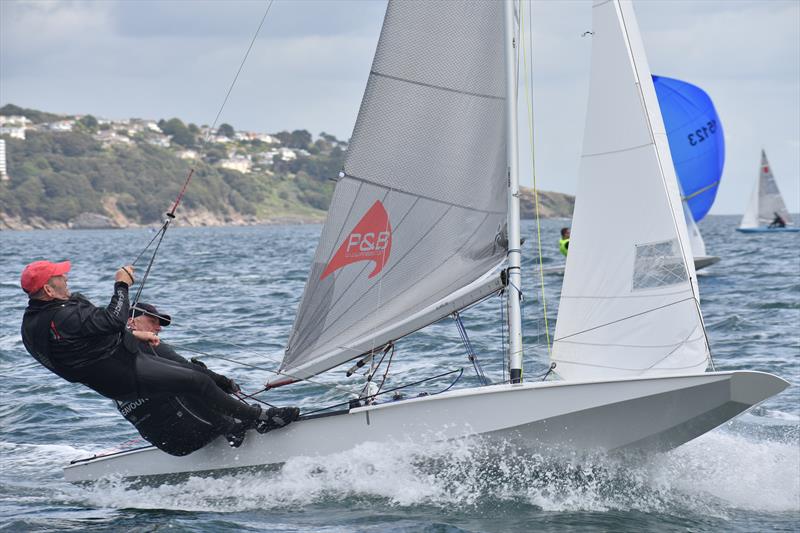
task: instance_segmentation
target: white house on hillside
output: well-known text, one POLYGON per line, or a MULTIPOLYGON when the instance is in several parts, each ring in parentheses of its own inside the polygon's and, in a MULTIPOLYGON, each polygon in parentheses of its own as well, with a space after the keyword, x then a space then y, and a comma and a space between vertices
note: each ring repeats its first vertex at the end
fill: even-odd
POLYGON ((248 158, 240 156, 236 156, 231 158, 219 161, 219 166, 223 168, 234 170, 241 172, 246 174, 250 172, 252 167, 252 162, 248 158))
POLYGON ((51 123, 48 126, 50 130, 58 132, 71 132, 73 128, 74 120, 64 120, 51 123))
POLYGON ((0 126, 0 135, 7 135, 14 138, 25 140, 26 136, 24 127, 18 127, 0 126))
POLYGON ((24 127, 28 126, 32 122, 24 116, 14 115, 0 115, 0 126, 13 127, 24 127))
POLYGON ((0 181, 5 181, 9 180, 6 163, 6 149, 5 140, 0 139, 0 181))

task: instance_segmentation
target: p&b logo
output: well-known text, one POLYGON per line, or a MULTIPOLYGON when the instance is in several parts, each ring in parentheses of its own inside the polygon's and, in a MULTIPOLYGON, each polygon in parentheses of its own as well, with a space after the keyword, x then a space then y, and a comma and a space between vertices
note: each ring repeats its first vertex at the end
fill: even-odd
POLYGON ((320 278, 322 280, 335 271, 347 265, 362 261, 374 261, 374 267, 368 278, 376 276, 388 261, 391 249, 392 239, 392 232, 387 213, 381 201, 376 201, 365 214, 342 243, 337 251, 324 270, 320 278))

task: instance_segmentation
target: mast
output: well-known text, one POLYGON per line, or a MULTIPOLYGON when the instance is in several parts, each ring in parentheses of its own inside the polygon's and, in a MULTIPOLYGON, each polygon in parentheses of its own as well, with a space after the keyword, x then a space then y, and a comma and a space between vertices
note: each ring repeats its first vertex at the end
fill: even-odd
POLYGON ((507 220, 508 236, 508 289, 507 308, 509 332, 508 359, 511 383, 522 383, 522 343, 520 302, 521 298, 521 270, 520 219, 517 132, 517 117, 516 36, 514 20, 514 0, 505 0, 504 5, 505 24, 504 39, 506 82, 506 99, 505 103, 506 119, 506 139, 508 194, 508 216, 507 220))

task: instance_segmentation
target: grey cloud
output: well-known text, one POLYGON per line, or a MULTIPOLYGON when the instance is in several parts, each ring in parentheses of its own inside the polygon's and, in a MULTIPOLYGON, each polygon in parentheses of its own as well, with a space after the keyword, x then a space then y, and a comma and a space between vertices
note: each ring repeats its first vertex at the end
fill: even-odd
MULTIPOLYGON (((159 37, 202 39, 209 36, 250 36, 269 5, 269 0, 255 0, 222 2, 210 0, 145 0, 122 0, 114 3, 110 13, 116 30, 123 36, 140 38, 159 37)), ((301 0, 276 0, 270 8, 263 35, 267 39, 293 38, 317 35, 356 34, 367 31, 376 19, 380 21, 385 10, 386 2, 382 0, 359 1, 301 0)))
MULTIPOLYGON (((0 0, 0 101, 57 112, 90 113, 111 117, 177 117, 200 124, 212 121, 267 2, 168 1, 22 2, 0 0)), ((800 208, 800 4, 795 1, 748 2, 648 0, 634 3, 652 72, 685 80, 703 87, 713 98, 724 123, 728 147, 723 183, 713 213, 741 212, 755 177, 760 147, 765 147, 791 210, 800 208)), ((267 131, 304 128, 316 133, 325 130, 345 139, 351 133, 371 62, 386 2, 298 2, 276 1, 221 119, 237 127, 267 131)), ((534 103, 537 179, 543 188, 572 192, 577 176, 587 98, 591 39, 580 35, 592 27, 590 2, 533 2, 533 29, 534 103)), ((520 105, 521 159, 524 184, 531 184, 530 155, 525 105, 520 105)))

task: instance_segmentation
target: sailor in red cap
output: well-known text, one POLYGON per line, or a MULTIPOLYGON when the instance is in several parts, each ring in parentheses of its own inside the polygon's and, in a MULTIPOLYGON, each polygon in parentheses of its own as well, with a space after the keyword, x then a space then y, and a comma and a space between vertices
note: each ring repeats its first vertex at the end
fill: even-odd
POLYGON ((156 347, 159 343, 158 335, 149 331, 131 331, 126 328, 129 312, 128 288, 134 283, 134 268, 129 265, 116 270, 113 297, 106 307, 97 307, 80 294, 70 294, 67 282, 67 274, 70 268, 69 260, 60 263, 37 261, 26 266, 21 277, 21 286, 30 298, 22 320, 22 338, 27 351, 46 368, 70 382, 79 382, 109 398, 120 401, 128 401, 141 397, 156 397, 167 394, 185 394, 195 398, 221 413, 238 419, 263 432, 286 424, 297 418, 299 410, 292 408, 262 410, 259 405, 249 405, 225 393, 208 375, 191 365, 181 366, 141 351, 140 341, 156 347))

